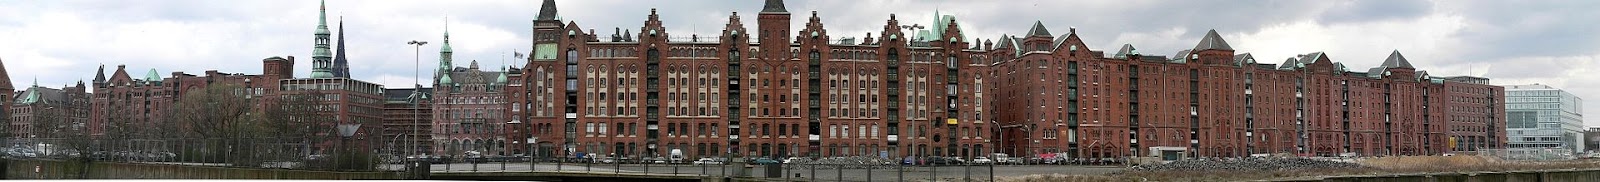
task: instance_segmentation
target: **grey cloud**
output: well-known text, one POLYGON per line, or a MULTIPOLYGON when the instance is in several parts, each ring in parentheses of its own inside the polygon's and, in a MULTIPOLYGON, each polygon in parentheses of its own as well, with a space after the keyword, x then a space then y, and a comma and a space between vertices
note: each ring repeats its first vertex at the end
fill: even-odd
POLYGON ((1319 22, 1328 23, 1357 22, 1413 18, 1429 14, 1433 8, 1433 3, 1426 0, 1357 0, 1355 1, 1338 1, 1318 18, 1319 22))
POLYGON ((1520 1, 1452 1, 1443 5, 1457 9, 1455 13, 1466 17, 1469 27, 1459 36, 1474 43, 1465 50, 1459 62, 1491 62, 1502 59, 1529 56, 1568 56, 1593 54, 1600 49, 1600 35, 1594 34, 1600 27, 1592 22, 1600 21, 1600 11, 1594 11, 1592 7, 1600 7, 1600 1, 1542 1, 1538 3, 1532 3, 1520 1))

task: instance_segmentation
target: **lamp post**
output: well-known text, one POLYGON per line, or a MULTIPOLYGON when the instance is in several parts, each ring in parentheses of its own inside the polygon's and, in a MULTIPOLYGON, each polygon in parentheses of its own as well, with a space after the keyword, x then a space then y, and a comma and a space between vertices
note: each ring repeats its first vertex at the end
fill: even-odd
MULTIPOLYGON (((911 156, 916 156, 920 152, 916 146, 916 137, 921 136, 922 132, 919 128, 918 130, 913 130, 919 135, 911 135, 908 139, 908 147, 905 147, 911 150, 907 153, 911 156)), ((914 24, 910 25, 901 25, 900 28, 904 29, 908 29, 911 33, 915 34, 916 30, 926 28, 918 24, 914 24)), ((911 85, 906 85, 907 87, 911 87, 911 85)), ((905 129, 909 129, 913 127, 908 127, 905 129)), ((905 99, 908 100, 915 100, 913 99, 905 99)), ((908 94, 907 96, 912 96, 908 94)), ((915 126, 915 124, 912 125, 915 126)))
POLYGON ((420 134, 418 128, 420 125, 419 119, 420 105, 422 98, 420 81, 420 46, 426 45, 429 42, 413 40, 406 43, 414 46, 414 89, 411 97, 412 110, 412 123, 411 127, 412 131, 411 136, 412 148, 408 156, 415 155, 416 152, 420 151, 420 143, 418 142, 420 134))

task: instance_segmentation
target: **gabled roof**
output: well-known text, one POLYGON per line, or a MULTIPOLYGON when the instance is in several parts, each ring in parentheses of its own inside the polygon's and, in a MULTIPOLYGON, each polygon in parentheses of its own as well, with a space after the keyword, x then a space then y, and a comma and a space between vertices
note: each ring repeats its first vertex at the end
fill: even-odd
POLYGON ((1410 63, 1395 49, 1389 56, 1381 65, 1381 67, 1388 68, 1409 68, 1414 69, 1410 63))
POLYGON ((1036 21, 1035 23, 1026 35, 1030 37, 1035 36, 1047 37, 1051 36, 1050 32, 1048 31, 1041 21, 1036 21))
POLYGON ((14 88, 7 72, 3 64, 4 63, 0 63, 0 89, 2 89, 7 92, 11 92, 14 88))
POLYGON ((1182 50, 1174 54, 1174 57, 1169 61, 1176 63, 1186 63, 1188 58, 1190 58, 1190 54, 1192 50, 1182 50))
POLYGON ((1235 65, 1242 66, 1252 64, 1256 64, 1257 62, 1256 61, 1250 53, 1245 53, 1243 54, 1239 54, 1234 56, 1234 61, 1235 65))
POLYGON ((1126 56, 1132 55, 1136 55, 1138 54, 1134 47, 1130 44, 1124 44, 1114 55, 1113 57, 1119 59, 1124 59, 1128 57, 1126 56))
POLYGON ((1382 77, 1386 71, 1386 69, 1382 67, 1375 67, 1369 69, 1365 76, 1372 78, 1382 78, 1382 77))
POLYGON ((1000 42, 996 45, 994 46, 998 49, 1005 48, 1013 48, 1015 47, 1011 37, 1008 35, 1003 34, 1001 38, 1000 37, 1000 42))
POLYGON ((1289 70, 1292 69, 1299 68, 1303 67, 1303 64, 1302 64, 1297 60, 1293 57, 1292 57, 1285 59, 1285 62, 1279 65, 1279 69, 1289 70))
POLYGON ((413 97, 420 96, 425 99, 433 93, 432 88, 420 88, 420 92, 418 88, 402 88, 400 89, 386 89, 383 93, 387 102, 399 102, 403 103, 410 102, 413 97))
POLYGON ((1199 44, 1192 49, 1196 51, 1207 50, 1233 50, 1220 36, 1215 30, 1209 30, 1207 34, 1202 38, 1199 44))

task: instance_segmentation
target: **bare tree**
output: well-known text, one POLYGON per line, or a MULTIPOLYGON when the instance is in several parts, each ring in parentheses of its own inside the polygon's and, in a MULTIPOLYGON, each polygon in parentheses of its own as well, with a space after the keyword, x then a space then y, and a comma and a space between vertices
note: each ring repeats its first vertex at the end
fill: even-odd
POLYGON ((215 84, 200 90, 191 91, 182 95, 172 108, 169 121, 183 131, 181 134, 187 138, 201 139, 203 162, 226 162, 234 164, 255 165, 260 162, 245 155, 237 155, 253 151, 247 151, 246 140, 254 138, 261 138, 269 134, 262 119, 260 112, 255 112, 253 100, 246 96, 243 87, 233 84, 215 84))
POLYGON ((329 121, 333 119, 318 109, 322 107, 323 96, 319 92, 312 91, 303 93, 283 94, 269 99, 277 99, 266 105, 264 110, 266 121, 266 129, 275 134, 274 138, 279 139, 272 152, 272 156, 281 160, 286 158, 293 159, 312 154, 311 146, 318 131, 331 131, 330 126, 322 125, 322 121, 329 121))

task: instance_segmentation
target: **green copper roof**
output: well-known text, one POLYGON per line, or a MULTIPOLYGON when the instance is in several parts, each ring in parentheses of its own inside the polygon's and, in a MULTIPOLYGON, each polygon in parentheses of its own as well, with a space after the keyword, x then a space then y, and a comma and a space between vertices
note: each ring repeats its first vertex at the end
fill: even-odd
POLYGON ((152 68, 147 74, 144 80, 150 82, 157 82, 162 81, 162 79, 158 73, 157 70, 152 68))
POLYGON ((450 41, 449 37, 450 37, 448 30, 448 23, 446 23, 445 28, 444 34, 443 35, 444 37, 440 52, 443 53, 449 52, 453 52, 453 50, 450 45, 450 41))
POLYGON ((37 78, 34 78, 33 85, 24 91, 26 92, 23 98, 18 99, 16 103, 23 104, 30 104, 34 103, 38 101, 40 96, 38 92, 38 88, 37 78))
POLYGON ((319 8, 319 22, 318 26, 316 30, 316 34, 331 34, 331 33, 327 28, 325 18, 326 20, 326 5, 325 0, 323 0, 319 8))
POLYGON ((441 73, 441 78, 439 79, 439 83, 442 85, 451 85, 453 82, 448 72, 444 72, 446 73, 441 73))
MULTIPOLYGON (((917 38, 927 41, 942 40, 948 39, 949 35, 944 35, 950 23, 955 20, 955 16, 951 15, 942 15, 936 10, 934 16, 934 21, 931 27, 928 27, 927 32, 917 35, 917 38)), ((965 37, 962 33, 955 36, 955 39, 965 40, 965 37)), ((959 23, 956 28, 960 29, 959 23)))
MULTIPOLYGON (((333 55, 329 43, 331 32, 328 30, 326 20, 326 5, 325 0, 323 0, 319 8, 319 13, 318 24, 314 35, 313 64, 311 76, 313 78, 324 78, 333 77, 333 75, 330 68, 333 55)), ((152 76, 155 75, 152 68, 152 76)))
POLYGON ((29 88, 26 92, 28 93, 23 98, 16 101, 20 104, 30 104, 38 102, 40 98, 39 91, 36 89, 39 88, 35 85, 36 86, 29 88))
POLYGON ((501 72, 498 76, 495 83, 503 85, 508 82, 508 80, 507 69, 504 67, 503 66, 501 72))

